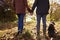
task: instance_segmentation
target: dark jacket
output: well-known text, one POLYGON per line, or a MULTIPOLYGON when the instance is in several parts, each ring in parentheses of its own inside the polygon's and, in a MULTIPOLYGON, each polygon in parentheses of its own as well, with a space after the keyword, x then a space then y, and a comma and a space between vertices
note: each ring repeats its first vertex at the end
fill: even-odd
POLYGON ((16 10, 17 15, 18 14, 23 13, 25 13, 27 7, 28 11, 29 10, 28 3, 27 5, 27 0, 13 0, 13 4, 16 10))
POLYGON ((35 0, 34 5, 33 3, 32 11, 34 11, 35 7, 37 7, 36 12, 37 14, 44 15, 48 14, 49 7, 50 5, 49 4, 49 0, 35 0))

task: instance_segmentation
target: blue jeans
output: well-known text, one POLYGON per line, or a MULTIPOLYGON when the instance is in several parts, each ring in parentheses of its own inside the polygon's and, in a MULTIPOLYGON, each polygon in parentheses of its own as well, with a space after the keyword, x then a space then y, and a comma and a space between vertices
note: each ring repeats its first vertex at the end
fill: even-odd
POLYGON ((25 14, 21 13, 23 14, 17 14, 18 18, 18 31, 22 32, 24 24, 23 21, 24 23, 24 18, 25 14))
POLYGON ((47 33, 46 32, 46 15, 40 16, 42 15, 38 15, 36 16, 37 18, 37 26, 36 24, 37 29, 37 33, 40 32, 40 23, 42 17, 43 27, 43 34, 47 33))

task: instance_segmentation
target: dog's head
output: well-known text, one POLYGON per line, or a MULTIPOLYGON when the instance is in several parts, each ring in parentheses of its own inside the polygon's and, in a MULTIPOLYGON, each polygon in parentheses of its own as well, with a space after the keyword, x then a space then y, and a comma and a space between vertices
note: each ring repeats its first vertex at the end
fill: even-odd
POLYGON ((53 21, 49 24, 55 25, 55 23, 53 21))

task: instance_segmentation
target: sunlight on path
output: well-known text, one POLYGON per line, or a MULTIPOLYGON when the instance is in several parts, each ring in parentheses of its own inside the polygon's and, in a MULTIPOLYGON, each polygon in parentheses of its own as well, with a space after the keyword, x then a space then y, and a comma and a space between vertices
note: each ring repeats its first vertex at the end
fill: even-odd
MULTIPOLYGON (((25 23, 24 28, 27 30, 29 30, 36 40, 36 22, 31 22, 33 23, 25 23)), ((1 31, 0 29, 0 38, 3 34, 10 33, 14 33, 18 31, 17 28, 18 27, 15 27, 10 29, 4 30, 1 31)), ((56 23, 55 27, 58 32, 60 31, 60 23, 56 23)), ((41 34, 41 39, 43 40, 43 34, 42 29, 43 31, 43 25, 41 23, 41 28, 40 33, 41 31, 40 36, 41 34)), ((46 23, 49 24, 49 23, 50 22, 46 23)), ((47 26, 47 28, 48 28, 48 27, 47 26)))

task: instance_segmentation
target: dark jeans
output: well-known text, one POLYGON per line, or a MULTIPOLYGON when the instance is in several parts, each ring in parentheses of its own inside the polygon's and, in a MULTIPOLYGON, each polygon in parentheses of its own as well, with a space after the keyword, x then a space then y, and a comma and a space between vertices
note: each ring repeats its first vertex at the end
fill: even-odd
POLYGON ((36 24, 37 29, 37 33, 41 32, 40 31, 40 23, 42 17, 43 27, 43 34, 47 33, 46 32, 46 15, 40 16, 42 15, 38 15, 36 16, 37 18, 37 26, 36 24))
POLYGON ((17 14, 18 18, 18 31, 22 32, 24 24, 23 21, 24 23, 24 18, 25 14, 21 13, 23 14, 17 14))

